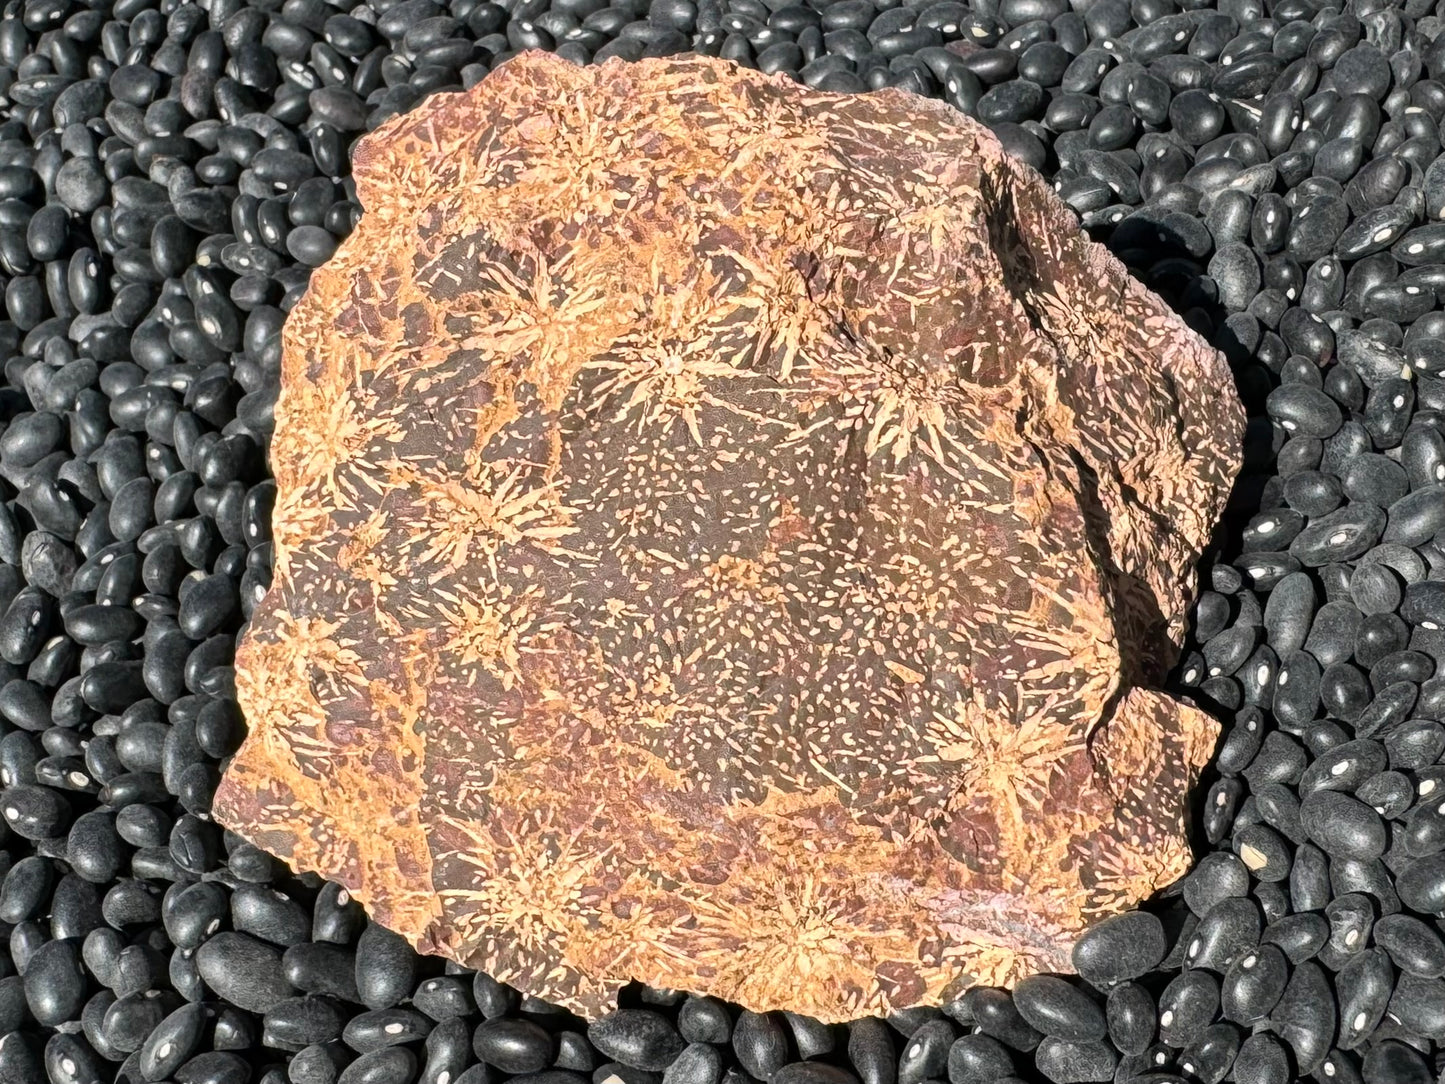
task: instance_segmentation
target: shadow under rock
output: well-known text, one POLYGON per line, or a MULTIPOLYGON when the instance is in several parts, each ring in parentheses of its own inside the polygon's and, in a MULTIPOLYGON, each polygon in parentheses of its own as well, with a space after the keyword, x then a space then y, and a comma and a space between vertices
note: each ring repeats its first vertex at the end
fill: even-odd
MULTIPOLYGON (((1210 587, 1213 568, 1230 565, 1242 553, 1244 527, 1260 509, 1276 471, 1279 441, 1265 411, 1265 398, 1279 384, 1278 371, 1286 356, 1274 333, 1253 335, 1250 321, 1230 320, 1207 273, 1208 250, 1202 224, 1192 219, 1197 229, 1181 221, 1185 216, 1174 212, 1154 213, 1146 211, 1129 216, 1116 225, 1092 229, 1089 234, 1119 257, 1134 277, 1156 293, 1195 330, 1227 356, 1247 419, 1243 442, 1243 461, 1221 520, 1197 564, 1198 581, 1196 592, 1210 587)), ((1189 838, 1196 855, 1201 856, 1214 848, 1204 836, 1206 798, 1219 776, 1212 758, 1190 798, 1189 838)), ((1227 726, 1239 708, 1220 704, 1182 678, 1185 650, 1172 668, 1163 686, 1170 694, 1192 700, 1227 726)), ((1162 917, 1173 938, 1185 921, 1181 881, 1161 891, 1143 906, 1162 917)))

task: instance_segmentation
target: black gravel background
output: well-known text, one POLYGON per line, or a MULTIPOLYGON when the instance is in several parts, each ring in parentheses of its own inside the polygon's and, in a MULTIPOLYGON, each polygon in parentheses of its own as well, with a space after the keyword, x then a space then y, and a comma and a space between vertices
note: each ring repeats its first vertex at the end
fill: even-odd
POLYGON ((604 1084, 976 1084, 1002 1080, 1430 1083, 1445 1060, 1445 726, 1445 350, 1444 4, 1371 0, 979 0, 654 0, 210 0, 8 0, 0 18, 0 358, 0 873, 0 1084, 173 1081, 177 1084, 604 1084), (458 90, 523 48, 550 49, 576 62, 704 51, 842 92, 896 85, 945 100, 991 125, 1012 151, 1044 171, 1090 229, 1230 356, 1250 416, 1246 463, 1177 682, 1219 710, 1228 732, 1197 801, 1201 863, 1175 892, 1084 937, 1075 956, 1086 981, 1037 978, 1008 993, 977 989, 952 1005, 839 1027, 633 986, 618 1013, 591 1025, 473 973, 417 956, 334 886, 296 875, 208 819, 215 782, 242 734, 230 666, 237 632, 270 580, 273 485, 265 469, 284 313, 358 218, 347 163, 354 138, 431 93, 458 90))

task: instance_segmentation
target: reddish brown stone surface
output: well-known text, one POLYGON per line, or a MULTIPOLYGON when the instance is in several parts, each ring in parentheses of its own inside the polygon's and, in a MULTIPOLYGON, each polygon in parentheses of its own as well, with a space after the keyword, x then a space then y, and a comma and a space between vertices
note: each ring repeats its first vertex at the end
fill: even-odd
POLYGON ((829 95, 703 57, 579 68, 544 54, 524 54, 466 94, 437 95, 364 140, 354 166, 365 216, 287 322, 274 446, 276 575, 237 656, 237 689, 251 728, 215 799, 220 822, 293 863, 341 882, 409 940, 591 1015, 629 978, 837 1020, 926 1002, 1068 963, 1070 934, 1091 918, 1119 910, 1186 871, 1185 798, 1217 735, 1209 717, 1152 689, 1176 655, 1198 556, 1236 473, 1242 417, 1224 361, 1085 236, 1036 174, 1007 160, 992 135, 944 105, 893 92, 829 95))

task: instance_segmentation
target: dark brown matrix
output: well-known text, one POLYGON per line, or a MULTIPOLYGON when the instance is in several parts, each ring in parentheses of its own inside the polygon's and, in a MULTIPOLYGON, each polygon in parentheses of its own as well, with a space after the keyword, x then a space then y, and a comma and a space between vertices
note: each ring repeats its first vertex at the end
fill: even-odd
POLYGON ((853 97, 819 92, 704 57, 585 67, 532 52, 513 59, 469 93, 437 95, 364 140, 354 166, 365 216, 286 323, 273 461, 277 482, 275 578, 237 654, 237 689, 251 729, 214 802, 219 821, 292 863, 340 882, 414 943, 593 1016, 629 978, 837 1020, 948 998, 967 985, 1067 967, 1071 934, 1092 918, 1122 909, 1186 871, 1185 798, 1217 735, 1208 716, 1153 689, 1178 651, 1195 563, 1238 467, 1242 415, 1225 362, 1093 243, 1034 173, 1009 161, 989 132, 947 107, 893 90, 853 97))

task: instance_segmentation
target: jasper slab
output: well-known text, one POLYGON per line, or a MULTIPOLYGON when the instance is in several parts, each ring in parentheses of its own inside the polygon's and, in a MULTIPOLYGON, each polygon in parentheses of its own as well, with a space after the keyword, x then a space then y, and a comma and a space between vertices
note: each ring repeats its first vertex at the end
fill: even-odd
POLYGON ((277 483, 274 579, 237 652, 237 689, 250 734, 227 768, 213 807, 218 821, 292 864, 340 882, 409 941, 592 1016, 630 979, 836 1020, 944 1000, 972 984, 1067 968, 1072 935, 1092 919, 1125 909, 1187 871, 1186 798, 1218 735, 1213 719, 1156 689, 1177 654, 1199 557, 1238 470, 1242 414, 1225 361, 1087 236, 1036 174, 1007 157, 989 131, 944 105, 891 90, 857 96, 823 93, 707 57, 577 66, 526 52, 465 93, 437 94, 362 140, 353 166, 364 217, 288 318, 272 460, 277 483))

